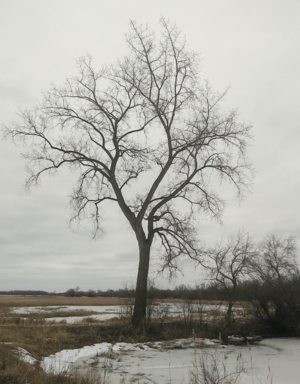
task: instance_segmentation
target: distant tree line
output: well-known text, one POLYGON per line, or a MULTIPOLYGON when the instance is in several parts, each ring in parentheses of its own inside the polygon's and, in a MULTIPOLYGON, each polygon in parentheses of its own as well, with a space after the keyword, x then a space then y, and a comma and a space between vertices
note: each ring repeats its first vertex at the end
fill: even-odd
MULTIPOLYGON (((221 300, 225 299, 225 295, 216 283, 210 282, 192 287, 184 284, 177 286, 173 289, 167 289, 159 288, 153 285, 150 286, 148 290, 148 297, 156 299, 173 299, 196 300, 221 300)), ((135 288, 125 288, 113 290, 114 289, 100 290, 95 291, 91 289, 84 291, 78 287, 69 289, 64 294, 64 296, 71 297, 80 297, 84 296, 91 297, 110 297, 131 298, 135 297, 135 288)))
MULTIPOLYGON (((184 284, 176 286, 174 289, 164 289, 153 286, 150 287, 149 294, 151 298, 160 299, 169 299, 202 300, 225 300, 225 295, 216 283, 210 282, 192 287, 184 284)), ((78 287, 69 289, 65 292, 60 293, 52 292, 48 292, 40 290, 20 290, 0 291, 0 295, 53 295, 71 297, 110 297, 131 298, 135 296, 135 289, 131 288, 125 288, 113 290, 114 289, 100 290, 94 290, 90 289, 86 291, 82 290, 78 287)))
POLYGON ((0 291, 0 295, 35 295, 33 296, 40 295, 48 295, 49 293, 45 291, 37 290, 12 290, 8 291, 0 291))

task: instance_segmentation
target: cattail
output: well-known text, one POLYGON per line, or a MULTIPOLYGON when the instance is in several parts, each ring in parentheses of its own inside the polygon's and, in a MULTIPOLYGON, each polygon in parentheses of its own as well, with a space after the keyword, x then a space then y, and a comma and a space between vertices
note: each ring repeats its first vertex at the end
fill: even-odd
POLYGON ((219 335, 219 340, 220 344, 224 344, 223 343, 222 337, 220 332, 219 335))

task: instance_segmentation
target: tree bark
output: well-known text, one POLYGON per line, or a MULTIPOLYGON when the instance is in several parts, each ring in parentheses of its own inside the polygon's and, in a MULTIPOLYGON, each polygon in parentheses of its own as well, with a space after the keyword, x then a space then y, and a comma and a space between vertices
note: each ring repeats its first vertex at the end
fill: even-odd
POLYGON ((149 244, 148 240, 138 240, 139 246, 139 263, 137 279, 136 288, 135 303, 133 315, 132 320, 133 325, 137 327, 141 326, 145 320, 146 316, 147 296, 147 287, 149 266, 150 256, 150 250, 151 244, 149 244))

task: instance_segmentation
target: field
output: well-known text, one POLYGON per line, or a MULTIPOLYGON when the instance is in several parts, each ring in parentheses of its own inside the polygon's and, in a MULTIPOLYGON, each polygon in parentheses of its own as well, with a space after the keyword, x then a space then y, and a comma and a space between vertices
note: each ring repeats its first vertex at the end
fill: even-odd
MULTIPOLYGON (((112 367, 114 359, 118 359, 118 355, 110 350, 90 361, 87 368, 72 372, 71 377, 67 371, 45 372, 40 365, 44 358, 65 350, 79 350, 84 347, 102 343, 110 343, 112 349, 120 343, 133 345, 139 342, 142 349, 161 341, 167 350, 172 344, 171 340, 177 339, 198 338, 210 337, 215 338, 222 337, 219 333, 223 314, 220 302, 187 302, 180 300, 163 300, 159 302, 152 302, 152 310, 156 307, 156 317, 142 329, 136 330, 132 328, 128 314, 128 310, 132 305, 132 299, 92 297, 26 296, 0 296, 0 384, 54 383, 83 384, 110 383, 107 374, 107 366, 112 367), (110 313, 111 317, 105 321, 93 318, 102 307, 105 314, 109 305, 117 306, 122 309, 117 318, 113 317, 115 312, 110 313), (164 311, 171 305, 179 312, 166 315, 164 311), (65 320, 74 316, 81 320, 74 323, 69 323, 65 320), (57 318, 56 322, 52 321, 53 316, 57 318), (99 365, 102 360, 103 370, 99 365)), ((235 309, 235 314, 237 321, 243 312, 242 302, 235 309)), ((128 358, 139 359, 139 354, 132 353, 128 358)), ((171 348, 182 348, 183 344, 171 348)), ((202 348, 206 345, 200 343, 202 348)), ((185 352, 187 357, 190 352, 185 352)))
POLYGON ((73 305, 120 305, 125 304, 126 300, 121 298, 113 297, 74 297, 52 296, 48 296, 0 296, 0 309, 9 307, 28 306, 50 306, 73 305))
MULTIPOLYGON (((37 382, 48 383, 63 383, 100 382, 104 379, 76 377, 72 378, 65 374, 55 375, 47 374, 38 366, 42 358, 63 350, 80 348, 97 343, 108 342, 112 343, 121 342, 131 343, 174 339, 180 337, 191 337, 192 330, 188 323, 180 321, 174 317, 172 323, 172 327, 164 327, 163 321, 154 322, 146 330, 136 331, 131 327, 128 317, 124 316, 119 319, 112 319, 104 321, 94 321, 90 318, 86 318, 82 321, 74 324, 67 324, 63 318, 71 316, 91 315, 95 313, 90 307, 88 311, 82 310, 72 310, 72 306, 100 306, 117 305, 126 308, 127 300, 118 298, 85 297, 35 296, 0 296, 0 383, 32 383, 37 382), (28 351, 31 357, 37 360, 32 366, 20 360, 18 354, 19 348, 28 351), (45 308, 37 312, 31 312, 24 314, 15 313, 11 308, 40 307, 45 308), (48 318, 62 316, 61 322, 47 322, 48 318), (46 308, 50 306, 62 307, 71 306, 62 312, 58 309, 46 308)), ((170 300, 174 303, 180 303, 182 300, 170 300)))

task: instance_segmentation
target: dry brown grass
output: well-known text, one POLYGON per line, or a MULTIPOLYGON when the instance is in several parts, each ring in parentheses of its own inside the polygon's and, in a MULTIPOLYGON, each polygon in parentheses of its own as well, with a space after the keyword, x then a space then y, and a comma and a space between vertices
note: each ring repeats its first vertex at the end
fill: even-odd
MULTIPOLYGON (((129 302, 127 298, 110 297, 75 297, 53 296, 49 295, 47 296, 0 296, 0 314, 1 312, 1 307, 9 307, 32 306, 57 306, 88 305, 95 306, 118 305, 125 305, 129 302)), ((210 305, 227 305, 228 303, 224 301, 208 300, 191 300, 190 303, 198 303, 210 305)), ((187 300, 181 299, 155 299, 155 302, 170 303, 177 303, 184 302, 187 300)), ((234 306, 237 307, 242 307, 249 306, 249 304, 244 302, 236 302, 234 306)))
POLYGON ((56 311, 44 313, 39 312, 37 313, 24 313, 26 314, 8 313, 5 317, 4 315, 0 316, 0 326, 8 324, 20 325, 47 324, 46 318, 47 319, 56 318, 62 318, 62 322, 67 317, 90 316, 90 315, 99 314, 99 312, 91 311, 78 310, 74 311, 56 311))
MULTIPOLYGON (((86 316, 99 313, 94 311, 77 310, 59 311, 51 309, 43 309, 37 313, 25 313, 24 315, 11 312, 9 307, 19 307, 36 306, 41 307, 50 306, 95 305, 99 306, 104 305, 117 305, 124 304, 125 300, 118 298, 100 298, 77 297, 73 298, 52 296, 2 296, 0 299, 0 342, 9 342, 13 348, 21 347, 25 349, 35 358, 39 360, 43 357, 60 351, 64 349, 72 349, 81 348, 87 345, 92 345, 110 339, 112 341, 117 339, 116 330, 111 333, 106 325, 101 325, 100 322, 95 323, 92 318, 80 324, 48 323, 45 319, 51 317, 82 316, 86 316)), ((111 321, 115 324, 115 319, 111 321)))
MULTIPOLYGON (((100 332, 95 323, 91 321, 85 324, 77 325, 58 323, 48 323, 45 318, 54 317, 79 316, 85 316, 99 313, 94 311, 76 310, 62 311, 52 310, 43 310, 38 313, 18 314, 10 312, 9 305, 18 306, 27 306, 35 304, 39 306, 43 303, 49 305, 55 305, 52 299, 40 301, 40 297, 24 297, 2 298, 2 306, 0 306, 0 342, 10 342, 14 348, 21 347, 29 351, 32 356, 38 359, 60 351, 64 349, 81 348, 86 345, 91 345, 105 340, 102 336, 106 329, 104 326, 104 332, 100 332)), ((82 305, 85 298, 74 298, 73 305, 82 305)), ((98 305, 104 304, 101 300, 91 300, 98 305)), ((73 298, 69 298, 65 305, 69 305, 73 298)))
POLYGON ((102 336, 102 332, 97 326, 85 325, 74 325, 58 324, 52 325, 37 323, 32 324, 24 323, 26 324, 5 325, 0 327, 0 342, 10 342, 14 348, 22 347, 31 353, 31 356, 39 360, 43 357, 60 351, 64 349, 72 349, 81 348, 86 345, 92 345, 104 341, 105 329, 102 336))
POLYGON ((59 306, 86 305, 97 306, 114 305, 122 305, 126 304, 126 298, 108 297, 75 297, 53 296, 0 296, 0 307, 11 307, 34 306, 59 306))

